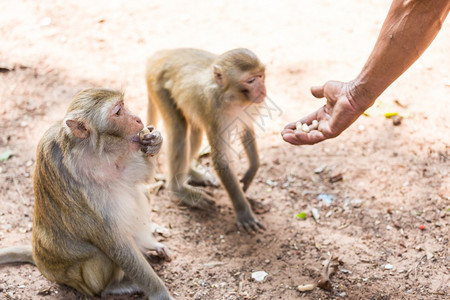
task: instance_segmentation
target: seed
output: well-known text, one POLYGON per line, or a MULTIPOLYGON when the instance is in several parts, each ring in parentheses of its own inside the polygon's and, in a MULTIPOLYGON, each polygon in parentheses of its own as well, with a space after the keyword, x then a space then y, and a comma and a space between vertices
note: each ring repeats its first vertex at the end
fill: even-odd
POLYGON ((139 139, 142 140, 144 139, 146 134, 150 134, 151 132, 149 128, 145 127, 139 132, 139 139))
POLYGON ((296 123, 296 129, 297 131, 301 131, 302 127, 302 123, 299 121, 297 122, 296 123))
POLYGON ((307 132, 311 131, 310 130, 309 126, 305 123, 301 125, 303 126, 301 127, 302 131, 307 132))
POLYGON ((311 130, 315 130, 318 129, 318 122, 317 120, 313 120, 311 125, 310 128, 311 130))

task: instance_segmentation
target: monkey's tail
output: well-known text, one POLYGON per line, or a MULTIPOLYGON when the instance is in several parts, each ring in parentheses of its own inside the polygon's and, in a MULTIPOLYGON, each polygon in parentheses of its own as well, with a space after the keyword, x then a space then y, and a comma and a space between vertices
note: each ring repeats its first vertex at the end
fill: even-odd
POLYGON ((32 255, 32 249, 31 245, 28 245, 24 246, 15 246, 2 249, 0 249, 0 264, 15 263, 27 263, 34 264, 33 258, 32 255))

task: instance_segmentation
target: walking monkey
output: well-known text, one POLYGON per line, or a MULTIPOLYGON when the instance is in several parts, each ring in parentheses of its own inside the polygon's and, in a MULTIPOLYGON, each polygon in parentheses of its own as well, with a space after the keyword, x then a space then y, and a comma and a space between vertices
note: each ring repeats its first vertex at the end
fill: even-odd
POLYGON ((211 180, 196 170, 191 163, 198 153, 201 144, 203 132, 205 132, 211 148, 211 155, 214 167, 233 204, 236 213, 238 228, 245 228, 248 232, 259 231, 265 227, 254 215, 244 193, 251 183, 259 167, 259 160, 252 121, 245 113, 245 109, 251 105, 257 105, 263 102, 266 96, 265 79, 265 68, 255 54, 246 49, 235 49, 218 56, 205 51, 194 49, 162 50, 150 57, 147 63, 146 76, 149 100, 148 122, 156 122, 156 107, 161 114, 167 130, 169 170, 169 189, 186 204, 193 207, 204 207, 214 202, 207 194, 186 184, 187 178, 194 178, 194 181, 210 184, 211 180), (229 126, 238 116, 243 122, 241 140, 249 161, 249 167, 242 179, 243 188, 230 167, 229 146, 229 126))

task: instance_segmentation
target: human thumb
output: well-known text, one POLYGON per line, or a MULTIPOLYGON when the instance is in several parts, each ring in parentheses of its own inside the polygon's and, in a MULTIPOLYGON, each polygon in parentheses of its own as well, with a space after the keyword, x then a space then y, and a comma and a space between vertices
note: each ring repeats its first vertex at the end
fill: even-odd
POLYGON ((311 92, 314 97, 319 98, 323 98, 324 96, 324 85, 320 86, 315 86, 311 87, 311 92))

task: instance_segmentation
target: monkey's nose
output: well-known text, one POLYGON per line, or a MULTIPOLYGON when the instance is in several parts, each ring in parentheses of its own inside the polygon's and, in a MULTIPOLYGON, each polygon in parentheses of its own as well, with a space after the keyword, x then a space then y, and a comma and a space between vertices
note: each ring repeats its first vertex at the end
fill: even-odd
POLYGON ((140 118, 138 117, 136 117, 136 121, 138 124, 142 124, 142 122, 140 118))

